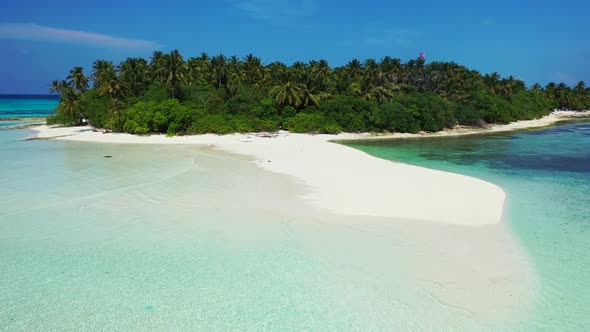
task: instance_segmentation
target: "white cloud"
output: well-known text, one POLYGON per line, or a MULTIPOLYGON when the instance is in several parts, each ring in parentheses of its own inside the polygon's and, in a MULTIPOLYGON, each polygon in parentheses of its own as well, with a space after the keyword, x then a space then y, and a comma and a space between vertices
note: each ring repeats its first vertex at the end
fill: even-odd
POLYGON ((157 43, 150 41, 138 39, 132 39, 116 37, 97 33, 75 30, 64 29, 49 27, 31 23, 0 23, 0 39, 24 40, 35 41, 46 41, 79 44, 102 47, 128 48, 143 49, 155 49, 161 46, 157 43))

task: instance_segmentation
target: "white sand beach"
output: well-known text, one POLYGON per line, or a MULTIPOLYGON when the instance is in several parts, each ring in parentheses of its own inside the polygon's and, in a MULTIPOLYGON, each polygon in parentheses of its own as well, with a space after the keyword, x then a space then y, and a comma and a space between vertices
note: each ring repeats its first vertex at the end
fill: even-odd
POLYGON ((43 126, 34 128, 37 138, 53 138, 63 140, 112 143, 143 144, 191 144, 209 146, 213 148, 254 158, 257 165, 271 171, 292 176, 309 187, 311 192, 304 197, 317 206, 340 214, 374 216, 430 221, 461 225, 478 226, 499 223, 502 217, 505 194, 498 186, 475 178, 388 161, 373 157, 362 152, 330 141, 335 140, 461 135, 505 131, 544 126, 584 113, 557 112, 540 119, 495 126, 485 129, 471 129, 461 128, 430 134, 397 134, 381 135, 359 134, 321 135, 293 134, 286 132, 275 134, 264 134, 202 135, 169 137, 162 135, 138 136, 133 135, 95 132, 89 127, 58 128, 43 126))
POLYGON ((125 144, 169 144, 196 145, 243 156, 259 167, 275 173, 259 186, 261 200, 274 194, 267 189, 269 179, 280 179, 285 175, 306 189, 299 192, 304 200, 295 200, 288 204, 284 193, 276 193, 287 208, 282 212, 300 221, 289 226, 292 231, 307 234, 297 239, 325 263, 342 259, 342 248, 325 234, 353 230, 348 241, 364 245, 347 247, 346 266, 357 264, 362 267, 370 280, 380 276, 397 284, 390 289, 406 289, 407 295, 396 293, 395 298, 407 305, 410 314, 417 308, 429 308, 420 315, 441 315, 461 320, 474 318, 495 321, 510 321, 521 318, 530 309, 539 288, 531 260, 502 220, 506 194, 498 186, 475 178, 379 159, 349 147, 331 142, 333 140, 443 136, 507 131, 548 125, 569 118, 570 114, 556 113, 541 119, 482 129, 461 128, 433 134, 399 134, 383 135, 361 134, 319 135, 292 134, 287 132, 268 134, 203 135, 170 137, 162 135, 140 136, 94 132, 91 127, 57 128, 42 126, 34 128, 36 137, 71 141, 125 144), (341 226, 332 228, 324 226, 325 222, 336 222, 341 226), (310 213, 309 222, 304 222, 300 215, 310 213), (380 235, 372 240, 361 240, 376 234, 380 235), (335 245, 333 252, 326 248, 335 245), (298 212, 287 212, 291 208, 298 212), (319 227, 326 231, 315 231, 319 227))
POLYGON ((354 138, 354 135, 313 135, 281 133, 274 135, 245 134, 225 135, 207 135, 168 137, 163 135, 137 136, 126 134, 105 134, 92 131, 89 127, 67 128, 54 128, 44 126, 35 128, 39 137, 53 137, 63 140, 116 143, 153 144, 191 144, 211 146, 217 149, 254 158, 256 164, 271 171, 289 175, 306 184, 310 190, 305 198, 319 207, 341 214, 375 216, 423 220, 475 226, 498 223, 501 219, 505 195, 499 187, 477 179, 384 160, 370 156, 361 151, 328 141, 332 139, 354 138))

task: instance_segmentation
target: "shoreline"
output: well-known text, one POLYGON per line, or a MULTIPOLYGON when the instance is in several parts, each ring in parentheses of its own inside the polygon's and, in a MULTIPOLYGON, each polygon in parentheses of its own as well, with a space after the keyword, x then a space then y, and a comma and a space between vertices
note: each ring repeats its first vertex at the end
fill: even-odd
MULTIPOLYGON (((35 128, 36 136, 51 139, 52 135, 66 135, 55 139, 80 142, 123 144, 177 144, 211 148, 226 153, 243 156, 260 168, 283 175, 304 187, 305 191, 289 194, 311 206, 310 211, 324 211, 335 217, 329 219, 349 227, 362 227, 400 235, 409 244, 398 248, 398 263, 411 256, 407 271, 417 282, 407 284, 425 288, 437 307, 447 304, 451 308, 461 308, 486 319, 514 322, 533 309, 540 287, 533 260, 505 221, 506 193, 497 185, 472 177, 381 159, 333 141, 352 139, 375 139, 371 134, 312 135, 287 133, 265 134, 204 135, 168 137, 163 135, 139 136, 124 134, 93 132, 91 128, 51 128, 44 126, 35 128), (438 285, 455 285, 450 287, 442 287, 438 285)), ((555 115, 547 118, 486 129, 479 129, 452 133, 456 135, 480 134, 540 127, 571 119, 555 115)), ((394 134, 381 138, 436 137, 449 135, 449 133, 423 135, 394 134)), ((272 193, 264 192, 261 197, 272 193)))
MULTIPOLYGON (((539 290, 533 264, 506 222, 473 227, 462 224, 450 224, 448 220, 422 221, 410 219, 336 214, 322 205, 322 191, 335 187, 352 192, 327 192, 342 210, 364 195, 380 195, 391 207, 400 199, 386 195, 406 195, 411 188, 401 182, 391 184, 391 177, 412 177, 413 182, 420 181, 415 173, 419 168, 378 159, 342 145, 318 141, 317 137, 285 134, 280 138, 251 137, 248 142, 227 142, 228 148, 257 150, 273 156, 270 162, 203 145, 110 144, 63 142, 15 142, 28 151, 48 151, 58 172, 43 173, 58 176, 58 181, 45 185, 27 180, 37 169, 12 167, 9 178, 29 183, 36 192, 36 204, 14 204, 24 217, 29 209, 55 202, 61 213, 47 219, 55 227, 56 240, 63 234, 74 241, 96 240, 88 246, 113 246, 114 253, 147 252, 156 246, 170 246, 171 251, 159 256, 166 260, 189 253, 189 266, 196 266, 193 253, 202 254, 209 244, 205 239, 217 239, 222 251, 240 253, 245 269, 235 264, 219 270, 227 257, 222 255, 209 273, 191 273, 199 289, 212 287, 201 275, 222 279, 220 286, 226 287, 229 276, 235 276, 236 284, 252 287, 258 299, 273 303, 277 293, 257 292, 269 286, 268 280, 261 285, 241 281, 240 274, 256 277, 261 273, 272 275, 278 271, 287 271, 288 279, 270 279, 279 288, 295 278, 328 292, 321 297, 354 309, 372 322, 394 313, 419 312, 407 321, 430 321, 447 326, 467 326, 469 331, 488 324, 514 325, 532 308, 539 290), (314 188, 301 177, 267 172, 274 166, 287 171, 287 166, 324 177, 314 188), (377 170, 383 168, 380 187, 357 187, 377 170), (345 175, 349 176, 358 164, 371 168, 369 173, 362 169, 345 183, 335 183, 345 175), (260 264, 253 274, 249 258, 260 264), (326 173, 331 167, 342 168, 334 174, 326 173), (88 236, 80 240, 80 227, 88 236), (300 142, 302 151, 298 151, 293 142, 300 142), (65 232, 58 225, 74 229, 65 232)), ((156 283, 168 277, 151 271, 149 262, 133 259, 135 271, 156 283)), ((100 268, 126 272, 127 259, 117 260, 105 254, 100 268), (120 270, 110 266, 111 262, 122 263, 120 270)), ((45 167, 46 154, 27 154, 14 150, 22 161, 45 167)), ((422 181, 438 181, 450 174, 422 173, 422 181)), ((169 305, 196 307, 196 303, 169 297, 169 305)), ((414 211, 429 209, 430 199, 414 202, 414 211)), ((51 214, 51 210, 40 210, 31 225, 51 214)), ((98 137, 120 140, 119 135, 97 133, 86 138, 98 137)), ((220 252, 216 250, 203 259, 216 261, 220 252)), ((479 183, 471 183, 466 189, 481 190, 479 183)), ((449 215, 463 214, 463 206, 456 211, 447 211, 449 215)), ((233 298, 219 297, 225 303, 233 303, 233 298)), ((305 300, 308 306, 309 296, 320 296, 315 289, 305 300)), ((455 190, 444 186, 446 195, 455 190)), ((36 232, 46 238, 46 230, 36 232)), ((451 174, 451 179, 465 179, 451 174)), ((7 210, 14 209, 7 200, 7 210)), ((180 264, 174 264, 169 269, 177 269, 180 264)), ((90 265, 97 263, 83 259, 90 265)))
POLYGON ((8 117, 6 118, 0 118, 0 122, 5 121, 28 121, 43 122, 43 124, 46 120, 46 117, 8 117))
POLYGON ((506 124, 496 124, 485 127, 477 128, 479 127, 458 126, 453 128, 431 133, 424 132, 418 133, 394 133, 376 134, 370 133, 348 134, 341 135, 353 135, 350 140, 392 139, 411 138, 442 137, 452 136, 479 135, 516 131, 546 127, 565 121, 577 121, 590 120, 590 110, 585 111, 555 111, 548 115, 538 119, 528 120, 522 120, 506 124))
MULTIPOLYGON (((381 159, 332 141, 452 136, 480 134, 510 131, 547 126, 560 121, 570 120, 573 112, 555 112, 550 115, 536 120, 521 121, 505 125, 497 125, 490 128, 462 128, 429 134, 386 134, 382 135, 345 133, 337 135, 313 135, 282 132, 275 134, 242 134, 220 135, 211 134, 169 137, 162 135, 139 136, 128 134, 95 132, 89 127, 54 127, 42 126, 30 128, 36 132, 35 139, 50 139, 89 142, 125 144, 185 144, 207 146, 223 151, 252 157, 257 165, 269 171, 288 175, 307 185, 311 189, 303 198, 316 206, 338 214, 385 217, 469 226, 480 226, 500 223, 503 219, 506 194, 501 188, 491 183, 471 177, 381 159)), ((590 115, 589 111, 576 114, 577 115, 590 115)))

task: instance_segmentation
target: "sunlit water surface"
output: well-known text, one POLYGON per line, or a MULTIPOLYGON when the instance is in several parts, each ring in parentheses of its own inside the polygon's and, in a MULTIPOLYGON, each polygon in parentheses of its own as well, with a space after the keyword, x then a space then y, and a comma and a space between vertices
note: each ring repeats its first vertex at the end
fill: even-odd
MULTIPOLYGON (((529 264, 521 260, 510 236, 500 227, 469 228, 389 219, 338 216, 317 209, 300 198, 310 189, 292 179, 258 169, 249 159, 201 147, 98 144, 55 141, 22 141, 30 131, 6 129, 24 122, 0 120, 0 198, 0 331, 118 330, 339 330, 451 331, 587 330, 589 249, 588 238, 588 125, 571 125, 533 132, 474 138, 364 143, 355 147, 386 158, 477 176, 499 184, 509 192, 508 222, 532 259, 543 286, 541 297, 523 297, 518 294, 520 281, 491 284, 486 280, 470 279, 472 270, 494 269, 489 260, 500 260, 500 264, 529 264), (507 285, 515 287, 514 300, 495 307, 496 294, 507 285), (456 290, 444 281, 467 278, 456 290), (474 240, 457 244, 457 238, 474 240)), ((7 105, 4 114, 48 114, 57 102, 34 99, 30 104, 7 105)))
POLYGON ((590 330, 590 230, 590 122, 574 122, 543 129, 493 135, 438 138, 355 142, 349 145, 382 158, 478 177, 499 185, 508 192, 507 221, 531 257, 540 282, 540 293, 531 317, 522 323, 521 329, 528 331, 586 331, 590 330))

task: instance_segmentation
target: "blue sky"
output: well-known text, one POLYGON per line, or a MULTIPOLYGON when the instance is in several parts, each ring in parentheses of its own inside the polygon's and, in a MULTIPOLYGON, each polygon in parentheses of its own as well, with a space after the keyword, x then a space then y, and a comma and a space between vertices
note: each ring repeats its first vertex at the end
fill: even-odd
POLYGON ((426 52, 427 61, 455 61, 485 73, 496 71, 503 75, 514 75, 530 84, 536 82, 563 81, 569 84, 582 80, 590 83, 590 29, 587 22, 590 4, 584 0, 540 1, 428 1, 402 1, 268 0, 140 1, 129 0, 75 1, 56 1, 21 0, 3 2, 0 18, 0 93, 45 93, 51 79, 63 79, 71 67, 82 64, 88 71, 96 58, 119 61, 128 56, 149 57, 154 49, 169 50, 177 48, 186 56, 197 56, 202 52, 242 56, 251 53, 261 57, 265 63, 277 60, 289 63, 297 60, 326 59, 333 66, 343 65, 352 58, 380 58, 387 55, 405 60, 418 57, 420 51, 426 52))

